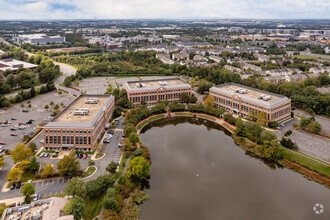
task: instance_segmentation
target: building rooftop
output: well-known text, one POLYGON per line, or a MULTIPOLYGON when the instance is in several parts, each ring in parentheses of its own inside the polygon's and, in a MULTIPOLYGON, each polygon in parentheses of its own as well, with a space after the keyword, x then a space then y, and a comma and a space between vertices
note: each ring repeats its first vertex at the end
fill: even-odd
POLYGON ((5 71, 6 69, 17 70, 21 65, 24 68, 33 68, 37 67, 37 65, 29 63, 26 62, 13 59, 3 59, 5 60, 0 60, 0 71, 5 71))
POLYGON ((233 83, 227 83, 212 87, 218 89, 225 93, 229 95, 236 95, 247 100, 270 107, 271 107, 285 101, 289 100, 287 97, 273 93, 241 85, 233 83))
POLYGON ((44 127, 54 127, 92 127, 103 111, 104 109, 110 102, 115 97, 107 95, 85 95, 85 94, 78 97, 50 122, 44 127), (97 103, 91 103, 89 104, 85 102, 89 99, 97 99, 97 103))
POLYGON ((184 81, 179 78, 165 78, 161 79, 149 80, 133 81, 127 82, 125 84, 128 89, 132 91, 136 91, 150 89, 156 89, 160 87, 171 88, 181 87, 183 86, 190 87, 190 85, 184 81))

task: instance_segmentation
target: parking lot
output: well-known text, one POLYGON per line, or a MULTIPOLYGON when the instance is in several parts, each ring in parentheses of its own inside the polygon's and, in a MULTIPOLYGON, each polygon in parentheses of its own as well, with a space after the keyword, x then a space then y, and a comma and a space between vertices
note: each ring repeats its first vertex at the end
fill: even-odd
MULTIPOLYGON (((10 150, 14 149, 17 144, 20 143, 24 135, 32 131, 36 131, 35 127, 51 114, 53 110, 51 105, 47 112, 44 108, 45 105, 49 105, 49 103, 53 100, 55 106, 56 104, 61 105, 62 102, 65 106, 75 99, 72 96, 63 94, 60 96, 55 94, 55 92, 51 92, 49 93, 40 95, 37 98, 31 99, 32 108, 27 110, 30 112, 22 112, 21 105, 19 104, 14 105, 13 107, 7 110, 0 112, 0 122, 5 122, 7 119, 11 124, 7 125, 7 127, 0 127, 0 141, 6 142, 5 148, 10 150), (23 130, 18 130, 18 125, 20 122, 25 123, 29 121, 30 119, 34 120, 32 124, 26 124, 26 128, 23 130), (17 128, 17 130, 15 131, 10 130, 10 128, 17 128), (18 136, 11 136, 12 133, 18 136), (17 120, 10 120, 14 118, 17 120)), ((39 137, 33 141, 38 147, 41 147, 41 142, 42 138, 40 134, 39 137)), ((26 106, 27 105, 26 100, 23 104, 26 106)))
MULTIPOLYGON (((85 92, 86 90, 86 94, 103 94, 106 92, 108 85, 108 83, 111 83, 114 77, 97 77, 93 78, 90 78, 84 79, 80 81, 78 86, 74 86, 74 88, 79 89, 79 90, 85 92)), ((113 86, 112 84, 113 88, 116 88, 113 86)))

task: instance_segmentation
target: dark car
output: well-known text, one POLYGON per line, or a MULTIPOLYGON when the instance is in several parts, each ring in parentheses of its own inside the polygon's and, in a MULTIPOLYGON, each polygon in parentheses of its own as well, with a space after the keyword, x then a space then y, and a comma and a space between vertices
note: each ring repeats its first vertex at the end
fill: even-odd
POLYGON ((29 111, 25 109, 24 108, 22 112, 27 112, 25 113, 29 112, 29 111))
POLYGON ((79 154, 79 159, 83 158, 83 154, 79 154))
POLYGON ((15 183, 13 183, 10 188, 12 190, 14 190, 16 186, 15 183))
POLYGON ((0 149, 0 153, 4 152, 6 150, 2 148, 0 149))
POLYGON ((119 120, 115 120, 115 122, 118 126, 119 124, 119 120))
POLYGON ((106 133, 111 134, 113 135, 114 133, 114 131, 112 130, 110 130, 106 133))
POLYGON ((17 128, 10 128, 11 131, 17 131, 17 128))
POLYGON ((10 136, 17 136, 17 134, 13 133, 11 133, 10 136))
POLYGON ((79 158, 79 154, 76 154, 75 159, 78 159, 79 158))
POLYGON ((28 122, 25 123, 27 124, 32 124, 32 121, 28 121, 28 122))
POLYGON ((21 182, 19 182, 16 184, 16 187, 18 190, 21 186, 21 182))
POLYGON ((16 118, 11 118, 11 120, 16 120, 16 118))

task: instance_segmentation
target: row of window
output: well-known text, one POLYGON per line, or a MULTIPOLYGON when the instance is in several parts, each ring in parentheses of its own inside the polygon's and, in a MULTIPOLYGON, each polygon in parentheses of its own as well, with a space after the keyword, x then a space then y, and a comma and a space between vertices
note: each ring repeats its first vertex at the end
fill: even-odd
MULTIPOLYGON (((59 151, 61 148, 62 147, 55 146, 52 146, 44 148, 47 150, 55 151, 59 151)), ((86 148, 82 147, 77 147, 76 146, 75 151, 91 151, 91 148, 88 148, 84 147, 86 148)))
POLYGON ((136 97, 130 97, 130 101, 134 102, 133 103, 145 101, 147 102, 150 101, 164 100, 175 99, 180 99, 181 93, 172 93, 170 94, 159 94, 157 100, 157 95, 146 96, 136 97))
POLYGON ((90 135, 91 131, 92 130, 72 130, 56 129, 45 129, 45 132, 48 133, 61 133, 62 130, 62 133, 74 133, 78 134, 79 133, 86 133, 84 134, 89 133, 90 135))
POLYGON ((174 89, 166 90, 162 90, 154 91, 156 90, 144 92, 138 92, 130 93, 130 95, 139 95, 137 96, 142 95, 154 94, 168 92, 166 93, 175 92, 189 92, 191 91, 190 87, 189 89, 174 89))
POLYGON ((81 144, 90 145, 91 143, 91 136, 58 136, 46 135, 45 139, 45 143, 48 144, 70 144, 83 145, 81 144))

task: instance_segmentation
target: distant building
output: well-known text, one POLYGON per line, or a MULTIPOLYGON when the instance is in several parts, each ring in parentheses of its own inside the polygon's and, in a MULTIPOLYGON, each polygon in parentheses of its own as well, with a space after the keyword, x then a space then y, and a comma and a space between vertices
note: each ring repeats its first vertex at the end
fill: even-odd
POLYGON ((44 146, 45 150, 50 150, 59 151, 63 150, 88 151, 92 151, 102 133, 105 128, 106 124, 112 116, 115 106, 115 99, 113 96, 105 95, 88 95, 84 94, 77 98, 44 127, 44 146))
POLYGON ((209 59, 214 61, 218 63, 219 63, 224 60, 222 58, 218 56, 211 55, 210 54, 209 59))
POLYGON ((302 71, 296 68, 285 68, 283 69, 278 69, 268 70, 267 69, 266 74, 268 74, 272 76, 282 76, 291 75, 295 73, 297 74, 301 74, 302 72, 302 71))
POLYGON ((330 73, 330 67, 328 66, 324 67, 313 67, 309 69, 309 72, 316 74, 319 74, 327 72, 330 73))
POLYGON ((11 71, 16 72, 19 68, 28 69, 34 70, 38 65, 33 64, 22 61, 11 59, 3 59, 5 60, 0 60, 0 73, 6 70, 13 70, 11 71))
POLYGON ((65 42, 65 37, 62 37, 58 35, 56 36, 49 36, 45 34, 32 34, 28 35, 19 35, 15 37, 13 37, 14 42, 21 44, 23 43, 27 43, 35 45, 37 44, 41 45, 52 44, 60 44, 65 42))
POLYGON ((160 60, 162 63, 167 64, 174 64, 175 62, 174 60, 170 59, 170 55, 168 54, 156 54, 156 58, 160 60))
POLYGON ((246 63, 243 64, 243 69, 246 70, 261 71, 262 71, 262 68, 258 66, 252 64, 246 63))
POLYGON ((216 106, 227 110, 235 114, 243 116, 247 116, 251 112, 257 115, 261 111, 265 112, 268 120, 271 121, 283 121, 291 116, 291 100, 284 96, 252 88, 232 83, 226 83, 221 85, 215 86, 210 89, 210 96, 214 97, 216 106))
POLYGON ((225 65, 224 68, 233 72, 240 72, 243 71, 239 68, 228 65, 225 65))
POLYGON ((188 60, 189 58, 189 53, 185 52, 181 52, 179 53, 173 53, 172 55, 172 59, 175 60, 188 60))
POLYGON ((164 79, 149 80, 133 81, 129 82, 125 82, 123 86, 127 93, 128 99, 135 105, 139 105, 143 101, 145 101, 147 105, 155 105, 157 101, 161 101, 168 100, 170 103, 176 100, 180 100, 181 93, 186 93, 190 95, 192 91, 191 87, 189 84, 178 78, 162 78, 164 79))

